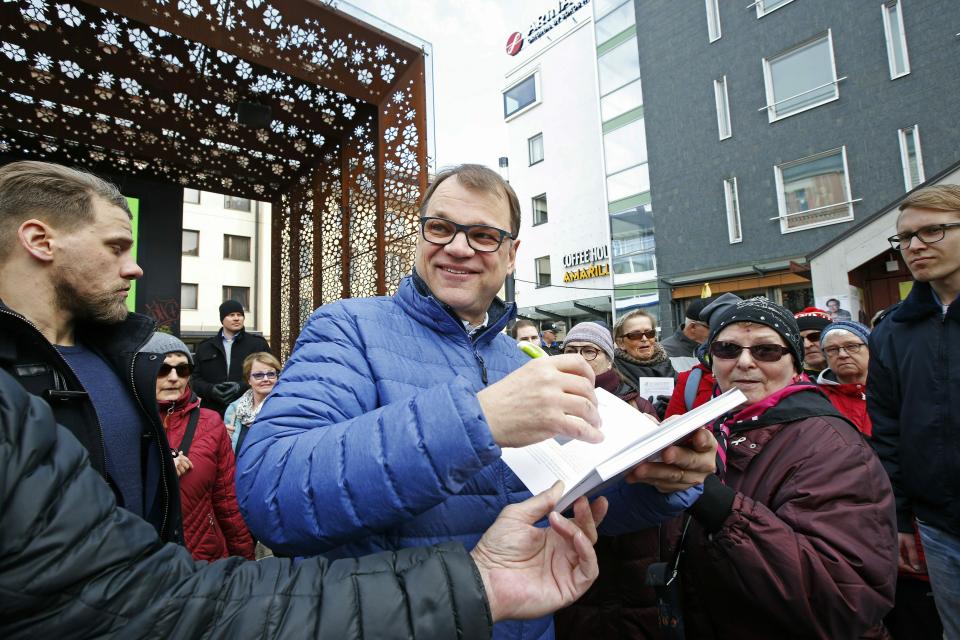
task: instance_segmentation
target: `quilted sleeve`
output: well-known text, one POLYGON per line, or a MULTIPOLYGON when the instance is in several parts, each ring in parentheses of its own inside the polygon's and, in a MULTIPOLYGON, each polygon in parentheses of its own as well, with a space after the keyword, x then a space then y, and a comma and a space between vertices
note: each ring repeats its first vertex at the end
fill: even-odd
POLYGON ((293 555, 315 555, 361 537, 387 530, 440 503, 459 491, 465 482, 500 455, 469 382, 451 374, 449 381, 414 391, 408 398, 380 406, 378 387, 369 366, 355 320, 344 304, 318 309, 305 328, 275 390, 265 404, 242 447, 237 464, 237 488, 241 510, 254 535, 276 550, 293 555))

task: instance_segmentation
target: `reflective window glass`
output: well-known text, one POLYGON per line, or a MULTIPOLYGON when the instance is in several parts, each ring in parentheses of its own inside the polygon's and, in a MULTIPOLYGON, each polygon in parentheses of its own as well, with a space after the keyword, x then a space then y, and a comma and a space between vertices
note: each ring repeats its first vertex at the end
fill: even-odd
POLYGON ((601 111, 602 121, 606 122, 622 114, 643 104, 643 98, 641 82, 639 79, 605 96, 601 100, 601 111))
POLYGON ((607 177, 607 196, 609 202, 614 202, 630 196, 649 191, 650 185, 647 163, 638 166, 607 177))
POLYGON ((640 77, 638 46, 636 38, 631 38, 598 58, 598 66, 600 93, 604 95, 640 77))
POLYGON ((634 5, 632 1, 623 4, 596 22, 596 41, 598 45, 602 44, 611 38, 621 33, 635 23, 634 5))
POLYGON ((640 118, 605 134, 603 143, 606 168, 607 175, 613 174, 646 161, 646 145, 644 119, 640 118))
POLYGON ((825 36, 821 38, 766 61, 767 83, 767 98, 771 120, 813 107, 838 97, 838 92, 829 36, 825 36))
POLYGON ((536 92, 536 76, 532 75, 521 82, 503 93, 504 107, 504 117, 508 117, 514 113, 534 103, 537 99, 536 92))

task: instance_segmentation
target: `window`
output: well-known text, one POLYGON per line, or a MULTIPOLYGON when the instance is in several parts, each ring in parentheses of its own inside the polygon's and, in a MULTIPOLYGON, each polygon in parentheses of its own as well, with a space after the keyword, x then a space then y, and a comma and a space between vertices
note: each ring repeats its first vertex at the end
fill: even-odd
POLYGON ((705 0, 709 41, 713 42, 721 38, 721 30, 718 4, 717 0, 705 0))
POLYGON ((246 261, 250 261, 250 238, 248 237, 230 235, 224 234, 224 240, 223 255, 224 259, 228 259, 246 261))
POLYGON ((182 229, 182 255, 187 256, 199 256, 199 231, 194 230, 182 229))
POLYGON ((545 223, 548 221, 547 197, 545 193, 532 198, 532 225, 535 226, 545 223))
POLYGON ((726 208, 728 232, 729 241, 731 244, 741 242, 742 236, 737 186, 737 178, 724 179, 724 189, 726 208))
POLYGON ((613 257, 614 274, 627 274, 648 272, 655 269, 655 248, 654 223, 650 205, 642 205, 610 215, 611 231, 611 250, 613 257))
POLYGON ((726 79, 726 75, 720 79, 714 81, 715 99, 717 114, 719 137, 722 140, 732 136, 728 93, 726 79))
POLYGON ((904 175, 905 190, 909 192, 925 180, 923 164, 921 153, 918 125, 899 130, 899 137, 902 163, 904 175))
POLYGON ((647 161, 644 118, 640 118, 606 133, 603 137, 605 168, 607 175, 616 173, 647 161))
POLYGON ((775 168, 780 216, 776 217, 781 223, 781 232, 788 232, 853 219, 853 210, 848 175, 845 147, 780 165, 775 168))
POLYGON ((533 74, 507 90, 503 93, 504 107, 504 117, 507 118, 520 111, 536 103, 538 94, 537 79, 537 75, 533 74))
POLYGON ((759 18, 793 1, 794 0, 758 0, 755 2, 757 13, 757 17, 759 18))
POLYGON ((234 300, 240 302, 245 312, 249 311, 250 305, 249 307, 250 287, 230 286, 223 286, 222 291, 222 298, 224 301, 229 300, 234 300))
POLYGON ((634 4, 632 0, 625 2, 617 8, 596 21, 596 41, 599 46, 629 28, 635 24, 634 4))
POLYGON ((770 122, 807 110, 837 99, 839 95, 838 84, 843 78, 837 78, 835 67, 831 32, 769 59, 764 59, 764 72, 767 103, 765 107, 770 122))
POLYGON ((194 189, 184 189, 183 200, 186 203, 200 204, 200 190, 194 189))
POLYGON ((242 198, 231 196, 224 196, 224 208, 234 210, 247 212, 251 211, 251 201, 246 198, 242 198))
POLYGON ((619 88, 640 77, 639 56, 636 38, 631 38, 598 58, 598 64, 599 86, 601 95, 605 95, 619 88))
POLYGON ((181 299, 180 301, 181 309, 198 309, 197 299, 198 300, 198 284, 182 283, 181 286, 181 299))
POLYGON ((901 5, 898 0, 893 0, 882 5, 884 29, 886 41, 889 67, 891 80, 910 74, 910 68, 903 22, 901 5))
POLYGON ((546 287, 551 286, 551 274, 550 257, 548 256, 538 258, 535 260, 536 278, 536 284, 537 288, 546 287))
POLYGON ((608 202, 615 202, 631 196, 649 191, 650 185, 648 165, 646 163, 607 177, 607 196, 608 202))
POLYGON ((602 121, 606 122, 622 114, 643 104, 643 98, 641 81, 637 79, 601 98, 601 111, 602 121))
POLYGON ((540 162, 544 160, 544 156, 543 137, 542 133, 538 133, 538 134, 528 139, 528 146, 529 164, 532 165, 540 162))

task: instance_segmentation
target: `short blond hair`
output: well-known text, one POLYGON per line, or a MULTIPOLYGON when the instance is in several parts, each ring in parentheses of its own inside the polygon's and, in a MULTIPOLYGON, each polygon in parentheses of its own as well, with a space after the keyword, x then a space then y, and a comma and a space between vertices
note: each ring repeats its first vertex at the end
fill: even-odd
POLYGON ((899 206, 899 211, 903 212, 906 208, 915 208, 947 212, 960 212, 960 185, 945 184, 925 187, 909 194, 899 206))
POLYGON ((654 315, 642 309, 638 309, 630 312, 618 319, 614 329, 614 337, 616 341, 623 337, 623 327, 628 320, 638 317, 644 317, 649 319, 652 324, 652 329, 656 330, 657 326, 657 321, 654 315))
POLYGON ((0 260, 5 260, 13 248, 18 227, 26 220, 35 218, 68 231, 75 230, 85 223, 93 222, 94 217, 92 202, 95 196, 131 215, 126 199, 114 185, 90 173, 53 163, 34 161, 16 161, 0 167, 0 260))
POLYGON ((249 355, 245 358, 242 364, 242 369, 244 381, 250 377, 253 363, 258 362, 273 367, 279 373, 282 367, 278 359, 270 353, 265 352, 256 352, 249 355))

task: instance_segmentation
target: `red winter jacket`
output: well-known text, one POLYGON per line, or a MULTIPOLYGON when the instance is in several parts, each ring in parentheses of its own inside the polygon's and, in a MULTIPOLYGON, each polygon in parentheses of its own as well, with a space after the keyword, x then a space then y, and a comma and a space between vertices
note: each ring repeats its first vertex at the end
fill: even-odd
POLYGON ((665 413, 665 418, 685 413, 695 407, 703 404, 710 400, 713 394, 713 388, 715 381, 712 371, 702 364, 698 364, 692 369, 678 374, 673 393, 670 400, 665 413), (685 407, 685 387, 693 369, 698 369, 703 373, 696 392, 693 407, 685 407))
MULTIPOLYGON (((179 478, 184 539, 195 560, 211 561, 231 556, 240 556, 254 560, 254 544, 247 527, 240 514, 236 498, 234 481, 235 471, 235 460, 225 426, 217 413, 208 409, 199 409, 200 416, 187 456, 194 467, 179 478)), ((179 449, 187 427, 191 410, 200 406, 200 401, 188 387, 177 401, 158 403, 169 443, 173 449, 179 449)))
POLYGON ((840 383, 831 369, 826 369, 820 373, 816 381, 820 389, 843 415, 852 421, 861 432, 869 438, 872 434, 872 423, 868 414, 865 394, 866 384, 840 383))

